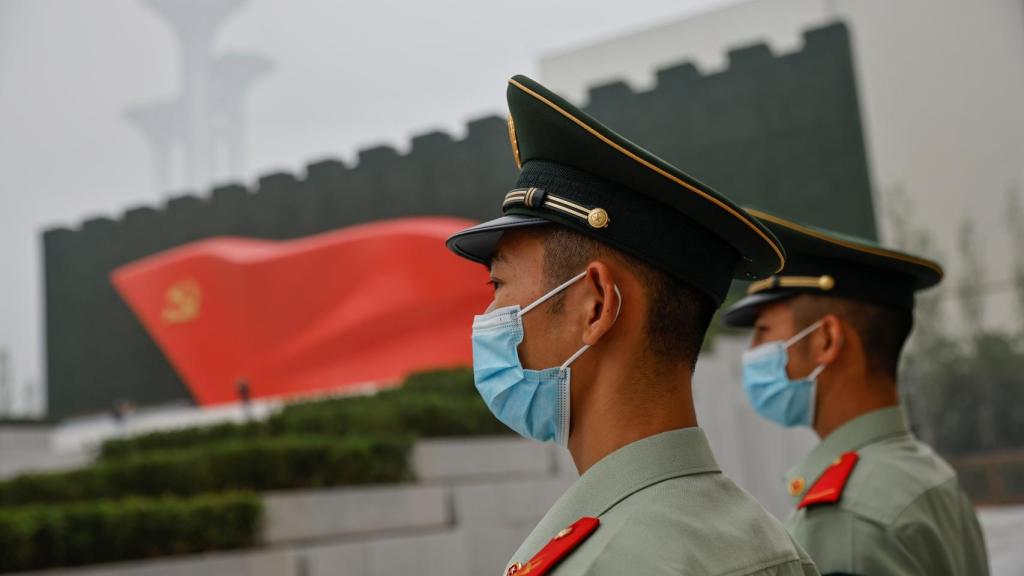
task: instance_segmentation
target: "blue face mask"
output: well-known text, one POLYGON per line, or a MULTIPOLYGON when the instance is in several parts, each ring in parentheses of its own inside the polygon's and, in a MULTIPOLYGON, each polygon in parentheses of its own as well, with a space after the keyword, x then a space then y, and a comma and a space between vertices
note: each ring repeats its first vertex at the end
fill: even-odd
POLYGON ((806 377, 794 380, 789 379, 786 369, 788 361, 787 349, 812 332, 822 323, 820 319, 788 340, 768 342, 745 352, 742 357, 743 371, 743 387, 752 406, 759 415, 786 427, 803 426, 812 426, 814 421, 816 386, 816 379, 826 365, 819 365, 806 377))
MULTIPOLYGON (((522 309, 517 305, 499 308, 474 318, 472 336, 474 378, 476 387, 489 409, 499 420, 522 436, 544 442, 555 442, 563 446, 567 445, 570 420, 570 365, 588 349, 590 345, 584 345, 559 367, 542 370, 524 370, 518 354, 518 347, 524 337, 522 316, 586 276, 583 272, 557 287, 522 309)), ((619 301, 619 309, 616 314, 621 310, 621 295, 615 286, 619 301)))

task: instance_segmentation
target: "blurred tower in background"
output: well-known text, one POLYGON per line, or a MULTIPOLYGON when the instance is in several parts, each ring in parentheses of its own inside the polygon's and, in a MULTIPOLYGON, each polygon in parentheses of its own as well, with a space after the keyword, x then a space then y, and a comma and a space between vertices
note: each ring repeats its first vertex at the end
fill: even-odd
POLYGON ((181 56, 181 90, 177 96, 157 102, 133 106, 125 111, 126 118, 140 129, 148 143, 153 157, 155 184, 164 193, 178 186, 194 190, 206 187, 217 180, 240 176, 244 170, 244 126, 243 101, 252 84, 272 69, 271 61, 258 55, 231 53, 216 55, 211 50, 217 33, 229 18, 246 0, 142 0, 168 22, 178 39, 181 56))

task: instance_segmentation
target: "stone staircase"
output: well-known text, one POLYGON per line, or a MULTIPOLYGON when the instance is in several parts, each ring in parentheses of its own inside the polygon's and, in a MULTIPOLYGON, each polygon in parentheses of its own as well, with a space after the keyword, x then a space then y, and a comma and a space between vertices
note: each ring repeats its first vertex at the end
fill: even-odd
POLYGON ((27 573, 67 576, 375 576, 416 573, 421 576, 464 576, 500 573, 510 556, 548 508, 577 476, 573 465, 565 450, 516 438, 492 438, 431 440, 418 442, 413 455, 417 481, 413 484, 354 487, 339 489, 266 493, 263 546, 257 549, 27 573))

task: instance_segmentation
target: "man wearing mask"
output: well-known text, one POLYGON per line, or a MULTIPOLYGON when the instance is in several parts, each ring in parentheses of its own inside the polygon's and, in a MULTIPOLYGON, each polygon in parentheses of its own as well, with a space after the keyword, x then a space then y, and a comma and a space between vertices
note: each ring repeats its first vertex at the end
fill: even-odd
POLYGON ((897 368, 902 347, 912 328, 914 292, 937 284, 944 274, 938 263, 880 247, 870 242, 801 225, 775 216, 751 210, 785 245, 788 258, 782 273, 749 285, 748 296, 725 311, 727 325, 755 328, 751 348, 743 356, 743 387, 753 407, 762 416, 784 426, 810 426, 823 441, 786 475, 787 486, 795 508, 785 526, 813 558, 822 574, 984 576, 989 572, 982 534, 972 506, 960 488, 955 472, 941 457, 911 434, 897 394, 897 368))
POLYGON ((489 266, 495 299, 472 326, 475 386, 498 419, 526 438, 567 445, 581 476, 552 507, 514 555, 503 573, 517 576, 555 573, 559 575, 817 575, 811 561, 773 517, 721 473, 694 415, 690 381, 703 336, 733 277, 762 278, 782 268, 785 257, 776 239, 758 222, 721 195, 609 129, 534 81, 517 75, 507 88, 511 150, 520 172, 515 186, 494 199, 505 215, 454 235, 447 243, 456 254, 489 266))

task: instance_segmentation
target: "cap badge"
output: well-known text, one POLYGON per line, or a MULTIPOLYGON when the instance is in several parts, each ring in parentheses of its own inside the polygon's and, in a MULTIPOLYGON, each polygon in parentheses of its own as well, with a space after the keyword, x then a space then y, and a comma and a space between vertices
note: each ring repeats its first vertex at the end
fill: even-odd
POLYGON ((607 227, 610 221, 607 211, 602 208, 595 208, 590 210, 587 217, 588 224, 593 228, 598 229, 607 227))

